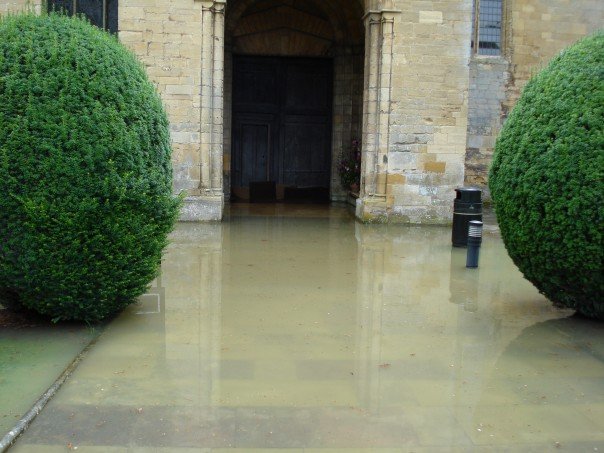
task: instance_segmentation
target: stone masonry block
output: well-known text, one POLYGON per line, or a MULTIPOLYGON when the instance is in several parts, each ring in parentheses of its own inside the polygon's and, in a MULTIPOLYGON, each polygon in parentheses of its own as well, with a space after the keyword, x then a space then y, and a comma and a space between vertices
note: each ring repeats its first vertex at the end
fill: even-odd
POLYGON ((425 162, 424 167, 425 171, 437 173, 445 173, 446 166, 446 162, 425 162))

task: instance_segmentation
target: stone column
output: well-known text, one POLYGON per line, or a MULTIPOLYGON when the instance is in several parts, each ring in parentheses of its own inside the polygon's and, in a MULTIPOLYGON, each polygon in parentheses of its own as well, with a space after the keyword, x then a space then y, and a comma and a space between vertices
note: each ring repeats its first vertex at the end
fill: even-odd
POLYGON ((224 123, 223 119, 224 113, 224 47, 225 7, 226 0, 214 1, 213 16, 213 43, 214 47, 213 58, 212 93, 212 132, 211 169, 211 190, 214 196, 223 196, 223 127, 224 123))
POLYGON ((357 217, 363 220, 386 216, 386 197, 390 124, 394 33, 394 24, 401 11, 390 9, 369 10, 364 18, 366 30, 365 47, 365 75, 363 125, 363 159, 361 196, 357 201, 357 217))
POLYGON ((368 12, 365 17, 366 36, 365 45, 365 76, 363 108, 363 134, 362 151, 363 157, 361 197, 374 196, 377 191, 377 182, 376 175, 378 131, 377 124, 378 117, 377 112, 379 60, 380 15, 378 12, 368 12))
POLYGON ((378 117, 377 121, 378 127, 377 160, 376 192, 375 195, 386 201, 386 196, 388 165, 388 155, 390 143, 390 124, 392 80, 394 29, 395 15, 398 13, 391 11, 382 11, 380 21, 381 43, 380 41, 379 81, 378 98, 377 102, 378 106, 378 117))
POLYGON ((202 5, 202 25, 203 29, 202 40, 201 77, 202 84, 201 103, 201 181, 200 189, 203 195, 222 197, 223 120, 224 60, 224 18, 226 0, 215 0, 213 1, 204 1, 202 5))
POLYGON ((220 220, 223 214, 224 202, 223 186, 222 182, 223 174, 223 152, 224 76, 224 36, 226 0, 201 0, 202 14, 201 72, 200 127, 200 183, 198 191, 185 199, 181 220, 220 220))
POLYGON ((201 179, 199 188, 202 194, 207 195, 211 194, 211 179, 210 174, 212 150, 212 93, 213 65, 214 56, 213 55, 213 12, 214 2, 202 2, 202 44, 201 67, 201 116, 200 120, 201 128, 200 160, 201 170, 201 179))

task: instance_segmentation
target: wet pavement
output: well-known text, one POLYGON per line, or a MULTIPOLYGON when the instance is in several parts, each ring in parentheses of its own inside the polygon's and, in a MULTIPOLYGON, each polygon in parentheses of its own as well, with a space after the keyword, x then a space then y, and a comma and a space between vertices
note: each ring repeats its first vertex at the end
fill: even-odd
POLYGON ((494 225, 487 227, 478 270, 465 269, 465 249, 452 249, 450 228, 357 224, 344 206, 233 206, 229 219, 222 224, 178 224, 162 266, 162 273, 149 292, 108 326, 80 366, 10 452, 57 452, 72 449, 95 452, 184 452, 191 451, 350 452, 549 451, 604 451, 604 332, 601 324, 575 317, 568 311, 556 309, 524 279, 509 260, 494 225))
POLYGON ((38 322, 31 324, 0 327, 0 438, 15 426, 17 422, 32 406, 36 401, 53 383, 73 360, 97 335, 99 330, 71 323, 52 325, 38 322))

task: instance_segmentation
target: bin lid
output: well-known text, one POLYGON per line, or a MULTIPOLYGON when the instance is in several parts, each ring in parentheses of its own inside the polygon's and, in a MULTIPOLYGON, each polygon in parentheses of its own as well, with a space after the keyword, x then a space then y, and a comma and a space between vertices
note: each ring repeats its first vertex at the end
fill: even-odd
POLYGON ((468 203, 474 202, 481 203, 482 189, 475 187, 463 187, 461 188, 456 188, 457 195, 456 199, 465 202, 470 202, 468 203))

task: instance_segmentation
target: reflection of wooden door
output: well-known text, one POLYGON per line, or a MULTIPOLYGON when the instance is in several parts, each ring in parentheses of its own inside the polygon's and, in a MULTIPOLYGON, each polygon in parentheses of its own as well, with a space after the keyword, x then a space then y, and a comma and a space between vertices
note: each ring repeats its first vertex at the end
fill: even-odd
POLYGON ((233 97, 233 163, 232 168, 233 188, 246 188, 250 182, 273 181, 280 185, 295 187, 318 187, 329 188, 331 160, 331 140, 332 64, 330 60, 262 57, 241 57, 234 58, 233 97))

